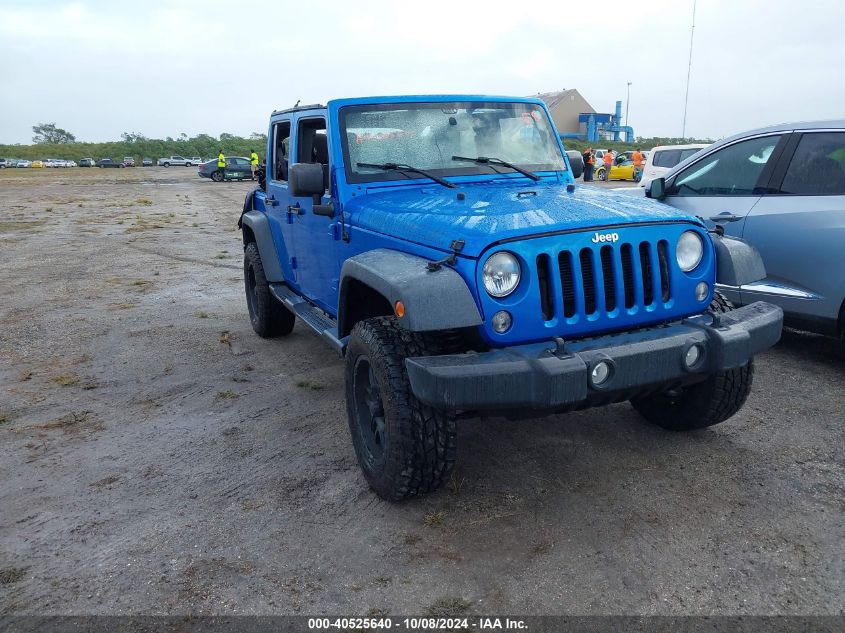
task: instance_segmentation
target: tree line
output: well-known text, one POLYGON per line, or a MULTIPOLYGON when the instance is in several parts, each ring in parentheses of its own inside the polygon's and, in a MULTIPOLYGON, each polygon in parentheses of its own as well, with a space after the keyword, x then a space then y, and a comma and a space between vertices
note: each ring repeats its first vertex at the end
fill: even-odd
POLYGON ((131 155, 137 162, 146 157, 154 159, 174 155, 189 157, 199 156, 205 159, 215 157, 221 148, 226 155, 248 156, 253 149, 262 157, 266 151, 267 135, 256 132, 245 138, 225 132, 216 137, 206 134, 201 134, 191 137, 184 133, 162 139, 149 138, 138 132, 123 132, 119 141, 97 143, 77 142, 74 135, 52 123, 40 123, 33 127, 33 145, 0 144, 0 157, 32 160, 48 158, 58 158, 78 161, 83 157, 120 159, 131 155))

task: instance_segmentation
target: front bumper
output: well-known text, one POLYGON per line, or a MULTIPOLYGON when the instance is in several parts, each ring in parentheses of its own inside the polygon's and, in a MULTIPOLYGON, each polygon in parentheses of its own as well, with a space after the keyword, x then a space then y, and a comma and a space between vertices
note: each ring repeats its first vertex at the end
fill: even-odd
POLYGON ((560 340, 496 349, 489 352, 407 358, 406 365, 412 391, 419 400, 438 409, 453 410, 561 409, 611 402, 664 386, 697 382, 716 372, 744 365, 756 355, 774 345, 781 336, 783 313, 779 307, 762 301, 717 316, 716 322, 709 313, 656 327, 567 342, 560 340), (611 366, 610 377, 600 386, 593 385, 590 378, 593 369, 602 360, 611 366), (689 368, 685 362, 687 351, 696 344, 704 354, 689 368))

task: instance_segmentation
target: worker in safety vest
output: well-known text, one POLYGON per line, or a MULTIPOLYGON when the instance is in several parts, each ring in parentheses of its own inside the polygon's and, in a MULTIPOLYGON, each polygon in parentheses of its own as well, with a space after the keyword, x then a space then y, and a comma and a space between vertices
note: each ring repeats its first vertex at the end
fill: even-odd
POLYGON ((221 177, 220 180, 223 180, 224 172, 226 164, 225 157, 222 149, 220 148, 217 161, 218 171, 221 177))
POLYGON ((605 169, 604 176, 604 181, 609 181, 610 177, 611 170, 614 160, 613 154, 612 150, 608 150, 603 157, 603 161, 605 169))
POLYGON ((632 159, 634 166, 634 172, 635 181, 638 182, 640 181, 642 174, 645 160, 644 156, 638 147, 632 154, 632 159))
POLYGON ((253 149, 250 154, 250 162, 252 175, 254 179, 259 166, 259 156, 253 149))

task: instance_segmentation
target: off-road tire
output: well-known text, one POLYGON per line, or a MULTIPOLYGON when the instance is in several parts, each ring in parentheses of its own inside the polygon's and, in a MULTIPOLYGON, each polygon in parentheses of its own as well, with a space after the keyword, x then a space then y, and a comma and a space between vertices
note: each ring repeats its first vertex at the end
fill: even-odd
MULTIPOLYGON (((711 375, 705 381, 686 387, 668 392, 632 399, 631 404, 648 421, 669 430, 678 431, 687 431, 705 428, 725 421, 738 412, 745 402, 752 386, 754 370, 754 363, 751 359, 746 365, 711 375)), ((733 306, 723 295, 716 293, 710 305, 710 312, 723 313, 733 310, 733 306)))
POLYGON ((399 501, 430 492, 440 487, 450 477, 456 457, 456 423, 454 415, 425 406, 412 394, 405 366, 405 358, 440 353, 435 335, 410 332, 399 325, 394 317, 379 317, 358 322, 353 329, 346 352, 345 384, 347 413, 354 449, 364 475, 372 489, 385 500, 399 501), (375 382, 377 405, 373 407, 369 387, 375 382), (376 429, 380 412, 381 443, 376 429))
POLYGON ((270 338, 287 335, 292 331, 295 323, 295 316, 277 300, 272 295, 265 275, 259 251, 255 243, 251 242, 246 246, 244 256, 244 270, 245 290, 247 305, 252 326, 255 332, 263 338, 270 338))

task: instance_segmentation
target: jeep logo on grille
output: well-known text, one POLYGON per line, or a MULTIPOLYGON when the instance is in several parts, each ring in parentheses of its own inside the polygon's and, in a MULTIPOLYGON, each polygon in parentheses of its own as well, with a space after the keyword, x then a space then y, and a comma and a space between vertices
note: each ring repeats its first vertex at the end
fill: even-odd
POLYGON ((600 234, 596 232, 593 237, 591 241, 594 243, 617 242, 619 239, 619 234, 615 232, 611 233, 604 234, 600 234))

